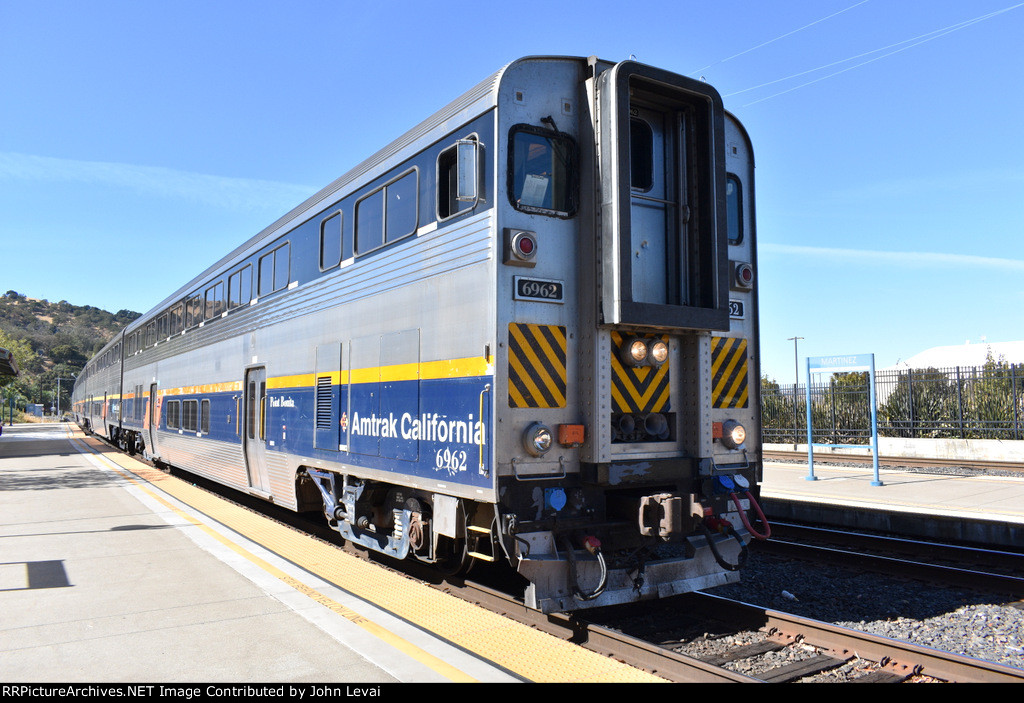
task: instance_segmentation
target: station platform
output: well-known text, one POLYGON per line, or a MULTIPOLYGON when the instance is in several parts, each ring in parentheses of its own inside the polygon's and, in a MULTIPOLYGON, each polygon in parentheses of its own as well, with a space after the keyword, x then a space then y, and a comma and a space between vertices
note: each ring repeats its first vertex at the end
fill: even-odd
POLYGON ((348 683, 370 684, 468 682, 626 683, 662 681, 651 675, 492 613, 408 578, 390 572, 228 502, 111 449, 66 424, 5 426, 0 442, 0 680, 6 683, 143 682, 348 683))
POLYGON ((816 462, 812 473, 807 463, 765 463, 761 491, 761 504, 769 520, 798 520, 821 525, 832 525, 888 532, 904 536, 971 543, 996 549, 1024 547, 1024 478, 901 471, 882 468, 878 473, 879 485, 875 485, 875 473, 871 467, 837 467, 816 462))

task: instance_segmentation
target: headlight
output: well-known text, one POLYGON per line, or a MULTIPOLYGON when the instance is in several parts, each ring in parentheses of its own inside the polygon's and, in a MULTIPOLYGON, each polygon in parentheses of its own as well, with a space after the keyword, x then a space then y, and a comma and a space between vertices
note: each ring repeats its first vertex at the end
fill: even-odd
POLYGON ((622 359, 624 363, 630 366, 637 367, 643 365, 647 358, 648 354, 648 347, 645 341, 639 338, 633 337, 622 349, 622 359))
POLYGON ((669 350, 666 341, 658 339, 653 342, 650 347, 650 356, 652 365, 661 366, 667 359, 669 350))
POLYGON ((731 449, 736 449, 744 443, 746 436, 746 432, 744 427, 736 421, 730 420, 723 423, 722 443, 727 447, 731 449))
POLYGON ((551 448, 553 441, 553 437, 550 429, 542 424, 538 423, 534 423, 528 427, 523 437, 524 449, 533 456, 542 456, 551 448))

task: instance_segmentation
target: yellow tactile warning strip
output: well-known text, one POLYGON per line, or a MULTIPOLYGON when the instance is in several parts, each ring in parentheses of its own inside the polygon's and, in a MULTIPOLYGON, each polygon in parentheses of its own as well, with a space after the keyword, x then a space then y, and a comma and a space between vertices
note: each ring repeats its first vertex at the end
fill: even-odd
POLYGON ((712 337, 713 408, 745 408, 748 404, 748 387, 747 340, 739 338, 712 337))
MULTIPOLYGON (((125 477, 173 510, 177 510, 145 485, 150 485, 328 582, 532 683, 622 683, 665 682, 660 678, 533 629, 392 572, 387 571, 211 495, 179 479, 114 451, 76 431, 73 436, 123 469, 125 477)), ((454 681, 467 682, 473 680, 445 662, 284 573, 208 527, 176 511, 239 554, 292 587, 454 681)))

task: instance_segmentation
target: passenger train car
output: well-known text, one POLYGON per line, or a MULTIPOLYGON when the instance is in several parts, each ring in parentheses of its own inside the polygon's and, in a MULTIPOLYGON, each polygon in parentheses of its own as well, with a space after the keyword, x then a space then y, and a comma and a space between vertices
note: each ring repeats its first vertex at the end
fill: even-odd
POLYGON ((612 63, 594 58, 533 57, 515 60, 225 256, 132 324, 90 361, 74 390, 77 423, 126 449, 298 511, 319 510, 344 539, 399 559, 418 559, 452 571, 480 561, 507 561, 527 580, 526 604, 548 613, 659 597, 736 581, 750 538, 768 535, 755 498, 760 462, 753 156, 747 134, 707 84, 631 61, 612 63))

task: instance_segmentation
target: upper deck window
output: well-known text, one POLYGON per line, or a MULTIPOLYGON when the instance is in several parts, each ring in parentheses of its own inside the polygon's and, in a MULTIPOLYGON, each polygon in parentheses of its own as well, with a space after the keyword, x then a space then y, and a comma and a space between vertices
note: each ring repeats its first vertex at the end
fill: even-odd
POLYGON ((205 308, 204 319, 207 320, 220 316, 224 310, 224 292, 223 294, 224 284, 219 282, 205 290, 205 308))
POLYGON ((355 207, 355 254, 364 254, 383 245, 415 233, 418 222, 418 172, 414 169, 406 173, 358 201, 355 207))
POLYGON ((190 329, 202 322, 203 318, 201 298, 197 293, 186 300, 185 313, 185 325, 186 329, 190 329))
POLYGON ((509 156, 510 163, 509 196, 512 205, 521 211, 566 217, 574 215, 576 207, 576 150, 574 142, 567 136, 553 131, 526 125, 517 125, 511 129, 509 156))
POLYGON ((241 269, 230 275, 228 287, 229 293, 229 308, 233 309, 242 305, 248 305, 251 299, 252 283, 252 269, 251 265, 246 265, 241 269))
POLYGON ((289 281, 290 251, 290 244, 287 243, 260 258, 259 263, 258 296, 263 296, 287 287, 289 281))
POLYGON ((324 271, 339 265, 342 259, 343 251, 342 211, 337 211, 321 222, 320 229, 320 269, 324 271))
POLYGON ((441 151, 437 161, 437 213, 440 220, 451 218, 474 209, 480 200, 479 165, 481 151, 479 142, 474 134, 441 151))

